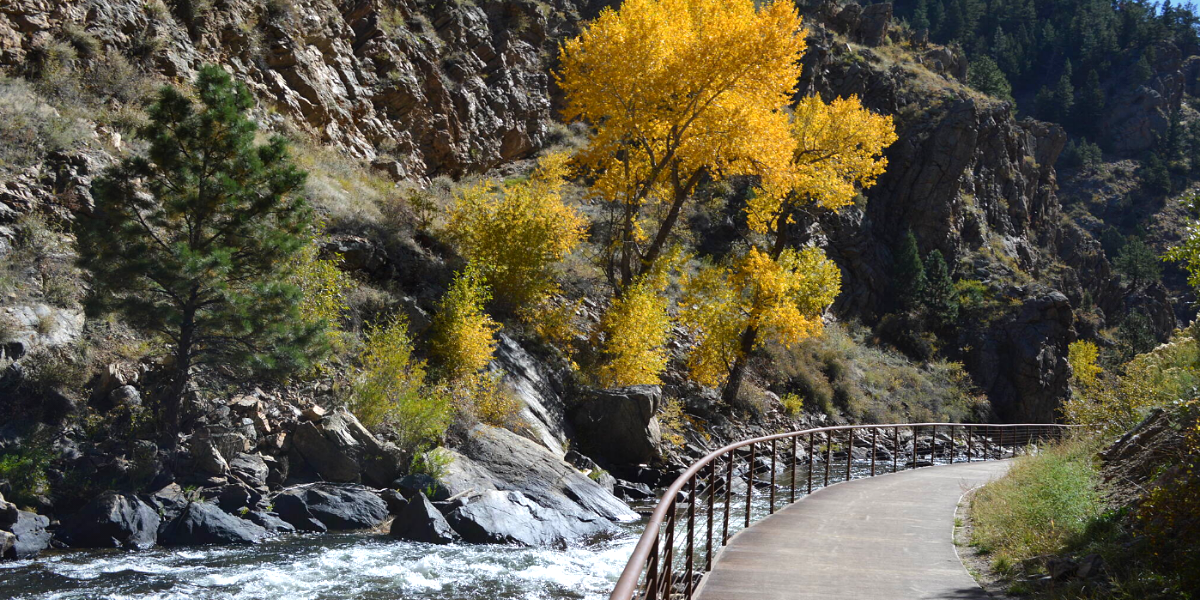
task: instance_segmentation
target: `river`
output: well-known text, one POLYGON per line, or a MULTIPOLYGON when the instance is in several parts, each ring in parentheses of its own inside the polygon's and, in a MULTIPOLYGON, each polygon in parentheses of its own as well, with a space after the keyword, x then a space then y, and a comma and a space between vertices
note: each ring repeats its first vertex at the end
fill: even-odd
POLYGON ((0 599, 43 600, 393 600, 405 599, 470 600, 522 599, 541 600, 606 598, 630 555, 641 529, 640 524, 629 524, 611 539, 562 548, 523 548, 493 545, 434 545, 397 541, 382 535, 336 534, 282 537, 256 546, 155 549, 139 552, 117 551, 70 551, 29 560, 0 563, 0 599))

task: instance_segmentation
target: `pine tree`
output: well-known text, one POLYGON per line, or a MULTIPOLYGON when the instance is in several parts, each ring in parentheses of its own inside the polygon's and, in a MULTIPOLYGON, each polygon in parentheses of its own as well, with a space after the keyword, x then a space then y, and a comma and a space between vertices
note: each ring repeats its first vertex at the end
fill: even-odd
POLYGON ((1074 112, 1074 119, 1077 130, 1094 139, 1099 139, 1101 133, 1100 126, 1104 112, 1106 100, 1105 94, 1101 86, 1099 76, 1096 70, 1092 69, 1088 74, 1084 87, 1080 90, 1074 112))
POLYGON ((915 235, 909 230, 906 234, 899 251, 896 256, 892 285, 901 310, 915 311, 919 308, 925 293, 926 283, 925 267, 922 263, 915 235))
POLYGON ((1012 89, 1004 74, 993 60, 985 54, 971 62, 968 77, 970 86, 984 93, 1009 102, 1013 102, 1012 89))
POLYGON ((205 66, 195 81, 197 101, 173 87, 163 87, 149 112, 149 122, 138 134, 150 144, 145 156, 130 157, 105 172, 94 185, 95 215, 77 222, 81 264, 92 273, 92 309, 114 310, 135 326, 166 341, 173 356, 171 383, 161 399, 163 415, 159 431, 171 449, 176 446, 181 401, 195 366, 213 366, 227 373, 254 370, 286 371, 303 368, 324 348, 321 323, 306 323, 300 313, 301 290, 292 282, 292 263, 308 240, 312 211, 298 194, 306 175, 291 163, 285 141, 277 135, 261 146, 255 143, 257 126, 245 116, 254 103, 248 90, 217 66, 205 66))
POLYGON ((917 0, 913 13, 911 21, 913 31, 924 31, 928 32, 930 28, 929 10, 925 0, 917 0))
POLYGON ((927 280, 925 290, 925 308, 930 319, 936 328, 945 328, 954 324, 958 317, 959 309, 958 295, 946 263, 940 251, 935 249, 926 258, 924 266, 927 280))

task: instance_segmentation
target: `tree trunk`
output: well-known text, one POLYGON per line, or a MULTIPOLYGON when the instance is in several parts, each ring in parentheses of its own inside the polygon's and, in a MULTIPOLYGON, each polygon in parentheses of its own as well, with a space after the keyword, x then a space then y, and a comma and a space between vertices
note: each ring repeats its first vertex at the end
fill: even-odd
POLYGON ((732 404, 737 398, 750 355, 757 341, 757 329, 752 326, 746 328, 741 335, 739 343, 739 352, 722 393, 722 399, 727 404, 732 404))
MULTIPOLYGON (((722 393, 722 398, 727 404, 731 403, 737 398, 744 375, 749 357, 757 342, 757 329, 749 325, 742 333, 739 343, 739 352, 722 393)), ((771 249, 770 255, 773 260, 778 260, 787 244, 786 230, 791 212, 788 208, 781 214, 776 230, 776 237, 771 249)))
POLYGON ((660 255, 679 216, 683 205, 690 196, 703 171, 699 169, 689 177, 688 182, 681 182, 677 172, 672 172, 672 180, 674 195, 671 206, 652 243, 641 262, 641 271, 645 272, 651 268, 660 255))
POLYGON ((193 341, 195 314, 195 309, 188 308, 184 312, 178 347, 175 354, 175 367, 170 388, 163 402, 164 420, 160 433, 169 453, 173 456, 178 446, 178 437, 181 427, 181 405, 190 377, 191 348, 193 341))

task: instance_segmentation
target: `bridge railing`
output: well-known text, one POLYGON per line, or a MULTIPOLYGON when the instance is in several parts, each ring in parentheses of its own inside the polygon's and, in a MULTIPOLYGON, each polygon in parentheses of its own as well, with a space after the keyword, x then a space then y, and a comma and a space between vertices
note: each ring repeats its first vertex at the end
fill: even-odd
POLYGON ((754 521, 790 503, 820 487, 855 478, 855 469, 860 477, 938 464, 938 459, 951 463, 1010 458, 1032 445, 1061 438, 1070 426, 1050 424, 983 424, 919 423, 825 427, 759 437, 730 444, 695 462, 668 487, 650 517, 648 523, 614 589, 609 600, 658 600, 691 599, 703 574, 712 569, 715 553, 729 541, 731 517, 743 530, 754 521), (833 465, 844 456, 845 465, 833 465))

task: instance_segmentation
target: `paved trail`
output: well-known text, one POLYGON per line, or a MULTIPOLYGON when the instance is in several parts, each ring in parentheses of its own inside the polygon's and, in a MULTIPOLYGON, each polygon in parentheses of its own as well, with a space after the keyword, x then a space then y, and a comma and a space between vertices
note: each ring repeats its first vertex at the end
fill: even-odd
POLYGON ((739 533, 722 552, 697 595, 700 600, 887 600, 952 599, 983 600, 989 598, 962 566, 952 541, 955 508, 963 492, 1002 475, 1009 467, 1009 460, 930 467, 853 481, 824 488, 739 533))

